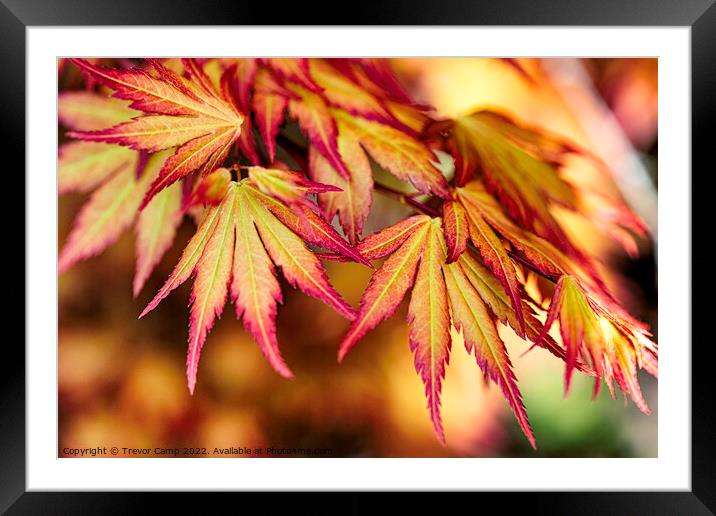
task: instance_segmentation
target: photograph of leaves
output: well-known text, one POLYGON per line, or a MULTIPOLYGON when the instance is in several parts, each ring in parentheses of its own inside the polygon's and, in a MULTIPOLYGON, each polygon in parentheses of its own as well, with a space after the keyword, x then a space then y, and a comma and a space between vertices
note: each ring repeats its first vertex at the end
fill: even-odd
MULTIPOLYGON (((514 366, 521 356, 542 355, 560 366, 564 397, 578 378, 589 378, 594 399, 604 390, 614 399, 620 394, 645 415, 651 412, 637 375, 641 369, 656 378, 658 350, 652 330, 620 290, 618 274, 599 247, 579 242, 579 232, 618 245, 626 261, 650 246, 652 229, 617 190, 612 164, 569 134, 561 134, 522 119, 519 113, 485 106, 449 117, 425 102, 415 65, 377 58, 69 58, 60 60, 58 194, 83 196, 69 231, 59 243, 59 276, 90 262, 130 232, 135 255, 132 287, 123 297, 135 298, 137 325, 148 324, 165 301, 176 296, 189 310, 166 309, 183 332, 188 320, 185 392, 189 405, 211 373, 200 368, 202 349, 212 347, 212 327, 231 309, 281 382, 306 373, 286 352, 298 341, 314 338, 302 330, 279 332, 276 325, 286 298, 296 290, 325 304, 345 321, 318 318, 313 333, 325 333, 334 345, 320 356, 331 356, 337 379, 361 347, 376 369, 386 367, 375 341, 360 343, 398 312, 407 335, 398 344, 400 363, 410 363, 425 392, 411 385, 409 394, 428 407, 417 415, 429 421, 437 448, 451 445, 442 399, 453 355, 462 347, 472 358, 473 372, 503 398, 489 413, 509 409, 527 447, 521 454, 528 457, 541 443, 514 366), (333 278, 341 267, 352 267, 363 281, 352 296, 333 278), (564 170, 576 161, 598 179, 586 182, 564 170), (178 250, 166 274, 156 277, 174 245, 178 250), (186 282, 190 291, 173 292, 186 282), (505 345, 508 332, 517 344, 505 345)), ((481 59, 528 86, 539 79, 539 59, 481 59)), ((465 444, 452 454, 480 455, 465 444)), ((380 392, 366 404, 386 404, 380 392)), ((250 382, 253 369, 237 371, 250 382)), ((613 62, 592 65, 601 72, 613 62)))

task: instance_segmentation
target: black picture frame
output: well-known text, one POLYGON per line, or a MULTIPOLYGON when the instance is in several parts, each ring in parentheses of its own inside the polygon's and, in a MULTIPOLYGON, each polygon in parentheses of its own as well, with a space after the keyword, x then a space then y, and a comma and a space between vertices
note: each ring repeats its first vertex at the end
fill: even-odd
MULTIPOLYGON (((317 13, 334 13, 330 25, 520 25, 685 26, 691 27, 692 73, 692 169, 702 172, 670 171, 692 178, 714 172, 709 127, 716 119, 716 0, 577 0, 553 0, 544 3, 531 0, 485 1, 443 0, 429 4, 383 1, 378 8, 361 2, 336 12, 334 4, 326 2, 279 4, 264 2, 244 2, 169 0, 0 0, 0 58, 3 122, 0 127, 4 149, 23 149, 25 136, 25 32, 28 26, 74 25, 173 25, 318 24, 317 13)), ((709 384, 711 341, 697 339, 692 349, 692 419, 691 492, 644 492, 494 493, 456 494, 458 503, 468 496, 477 498, 483 508, 486 501, 503 502, 508 495, 511 508, 517 501, 533 514, 714 514, 716 510, 716 488, 712 389, 709 384)), ((165 512, 174 508, 206 511, 206 499, 177 493, 90 493, 26 492, 25 421, 25 353, 15 339, 5 339, 3 352, 5 365, 0 376, 0 511, 10 514, 123 514, 138 511, 159 496, 165 512)), ((341 512, 365 512, 377 502, 354 493, 341 504, 341 512)), ((284 496, 241 493, 243 507, 252 502, 275 507, 284 496)), ((403 501, 403 510, 426 509, 433 503, 420 494, 412 494, 403 501)), ((712 220, 705 203, 698 203, 692 195, 692 221, 712 220)), ((694 323, 707 320, 711 302, 692 303, 694 323)), ((311 497, 311 513, 334 513, 327 499, 311 497)), ((691 254, 692 269, 702 269, 708 262, 692 248, 684 251, 691 254)), ((24 154, 16 151, 17 163, 13 170, 24 170, 24 154)), ((692 188, 692 193, 707 192, 692 188)))

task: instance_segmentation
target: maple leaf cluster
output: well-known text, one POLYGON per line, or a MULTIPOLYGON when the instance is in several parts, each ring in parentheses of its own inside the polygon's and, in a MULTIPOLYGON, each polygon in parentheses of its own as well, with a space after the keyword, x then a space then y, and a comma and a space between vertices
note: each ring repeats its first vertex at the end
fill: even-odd
POLYGON ((439 441, 446 442, 439 409, 442 386, 453 343, 464 344, 488 379, 499 385, 531 445, 535 440, 508 353, 498 330, 502 324, 565 362, 567 391, 575 370, 595 377, 595 396, 603 382, 614 396, 613 383, 643 411, 649 413, 637 381, 638 368, 657 375, 657 348, 644 324, 631 317, 609 291, 594 259, 573 242, 553 213, 556 206, 583 216, 635 254, 635 236, 646 235, 646 226, 620 200, 599 196, 569 181, 559 172, 568 155, 593 156, 553 134, 523 126, 503 115, 484 110, 452 120, 436 119, 429 107, 414 103, 385 60, 373 59, 146 59, 100 67, 95 60, 69 59, 86 77, 87 90, 59 93, 59 121, 72 140, 59 147, 59 192, 93 192, 79 214, 58 259, 60 271, 101 252, 132 224, 136 233, 136 272, 132 291, 136 297, 172 242, 185 215, 192 216, 198 225, 169 278, 141 314, 145 316, 179 285, 192 277, 187 374, 190 392, 195 389, 200 351, 228 296, 272 367, 285 378, 294 376, 278 349, 275 316, 282 297, 277 271, 292 285, 329 305, 352 323, 337 352, 340 361, 365 334, 392 315, 412 287, 408 312, 409 346, 425 389, 430 416, 439 441), (329 281, 321 259, 353 261, 369 266, 381 259, 356 310, 345 301, 329 281), (396 194, 419 213, 375 233, 362 234, 375 190, 396 194), (549 284, 541 290, 551 301, 546 313, 525 286, 534 274, 549 284), (375 170, 383 170, 407 185, 404 193, 375 182, 375 170), (547 332, 558 320, 561 344, 547 332))

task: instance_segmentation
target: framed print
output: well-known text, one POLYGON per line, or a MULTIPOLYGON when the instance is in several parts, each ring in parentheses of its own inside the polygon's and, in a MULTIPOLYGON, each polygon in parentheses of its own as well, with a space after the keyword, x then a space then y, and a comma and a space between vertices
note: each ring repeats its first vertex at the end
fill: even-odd
MULTIPOLYGON (((713 447, 708 420, 707 348, 692 336, 692 221, 711 220, 692 200, 692 170, 707 160, 706 129, 713 116, 715 9, 708 0, 683 4, 558 2, 541 7, 515 0, 501 10, 461 2, 405 13, 389 2, 370 20, 361 12, 344 25, 300 26, 295 5, 266 17, 237 18, 233 6, 149 3, 141 8, 77 1, 48 5, 3 2, 5 141, 25 169, 26 351, 7 345, 9 369, 3 380, 2 509, 15 513, 131 510, 153 491, 461 491, 483 496, 518 496, 544 513, 712 514, 713 447)), ((355 493, 349 508, 362 512, 355 493)))

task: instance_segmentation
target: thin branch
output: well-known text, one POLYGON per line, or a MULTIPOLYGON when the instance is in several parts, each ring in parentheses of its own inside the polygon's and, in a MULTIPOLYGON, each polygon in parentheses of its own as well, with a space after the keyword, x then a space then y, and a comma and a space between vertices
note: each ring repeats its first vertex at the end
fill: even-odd
POLYGON ((376 182, 374 185, 374 189, 378 192, 403 204, 408 205, 416 210, 432 217, 440 217, 441 215, 440 211, 417 200, 404 193, 382 184, 376 182))
POLYGON ((512 251, 508 250, 507 253, 512 259, 518 262, 535 273, 551 282, 556 284, 557 280, 549 275, 540 270, 530 262, 512 251))

